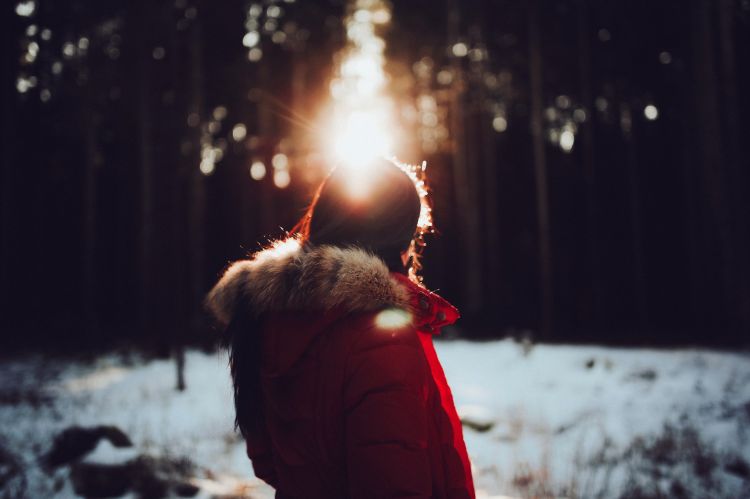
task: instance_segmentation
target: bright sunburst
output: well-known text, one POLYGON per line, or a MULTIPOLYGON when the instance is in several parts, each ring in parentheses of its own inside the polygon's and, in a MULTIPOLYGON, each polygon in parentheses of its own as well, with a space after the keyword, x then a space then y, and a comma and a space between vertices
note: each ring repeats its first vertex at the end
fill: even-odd
POLYGON ((390 21, 390 5, 382 0, 354 0, 344 21, 347 35, 347 45, 342 51, 337 73, 330 86, 333 101, 331 122, 327 134, 327 151, 337 165, 351 170, 353 194, 362 194, 366 185, 364 177, 369 176, 368 168, 376 159, 392 155, 394 144, 393 102, 384 89, 388 79, 384 69, 385 61, 384 53, 385 43, 377 31, 390 21))

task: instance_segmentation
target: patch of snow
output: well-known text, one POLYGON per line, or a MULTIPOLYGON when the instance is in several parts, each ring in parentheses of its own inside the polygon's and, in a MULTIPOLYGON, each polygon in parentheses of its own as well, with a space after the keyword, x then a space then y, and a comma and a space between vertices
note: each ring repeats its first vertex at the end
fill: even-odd
MULTIPOLYGON (((703 441, 727 453, 735 453, 750 462, 750 433, 747 428, 750 421, 750 359, 749 355, 690 349, 664 350, 610 348, 590 346, 536 346, 526 355, 521 344, 506 340, 478 345, 461 341, 438 343, 437 350, 451 387, 458 410, 473 420, 477 413, 494 415, 496 425, 487 433, 474 431, 470 426, 463 429, 474 468, 477 487, 488 491, 505 492, 519 488, 514 484, 525 471, 542 477, 555 490, 564 490, 569 484, 604 480, 602 473, 587 465, 605 450, 611 455, 624 452, 636 438, 660 435, 666 425, 688 426, 699 431, 703 441)), ((607 487, 617 490, 628 476, 623 466, 612 470, 607 487)))
POLYGON ((77 377, 65 381, 62 386, 66 389, 73 393, 77 393, 94 390, 102 389, 124 378, 128 370, 121 367, 111 366, 77 377))
MULTIPOLYGON (((750 357, 744 354, 692 349, 668 350, 610 348, 591 346, 521 345, 509 340, 479 343, 460 341, 438 342, 436 347, 461 416, 468 420, 464 432, 475 475, 478 497, 497 498, 547 490, 556 495, 591 496, 605 489, 611 497, 632 478, 634 462, 623 461, 623 454, 654 451, 648 444, 671 427, 679 438, 681 429, 695 429, 699 439, 718 456, 736 456, 750 463, 750 357)), ((0 444, 18 458, 24 470, 28 497, 74 497, 65 467, 49 472, 41 468, 38 458, 50 449, 55 436, 69 426, 117 425, 134 442, 134 449, 117 449, 104 439, 86 460, 111 463, 125 461, 136 454, 190 458, 198 468, 213 472, 194 479, 202 498, 221 493, 246 493, 258 498, 273 497, 273 490, 255 478, 241 438, 234 431, 232 393, 225 354, 186 353, 186 391, 176 392, 174 361, 137 359, 126 362, 116 355, 106 355, 91 364, 35 357, 14 360, 0 365, 0 444)), ((717 497, 738 497, 750 489, 747 481, 719 467, 712 473, 717 497)), ((664 465, 664 474, 691 473, 689 460, 664 465)))
POLYGON ((139 454, 138 448, 132 447, 114 447, 108 439, 102 438, 95 449, 80 460, 83 462, 110 465, 123 464, 136 458, 139 454))

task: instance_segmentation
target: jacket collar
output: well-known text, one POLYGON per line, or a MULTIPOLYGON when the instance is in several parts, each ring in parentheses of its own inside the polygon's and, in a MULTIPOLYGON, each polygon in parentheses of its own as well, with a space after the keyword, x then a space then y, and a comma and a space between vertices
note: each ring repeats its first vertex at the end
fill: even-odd
POLYGON ((397 273, 391 273, 391 276, 407 289, 410 297, 409 302, 410 308, 414 316, 414 323, 418 330, 434 334, 438 334, 443 326, 450 325, 456 322, 460 315, 458 309, 445 299, 439 295, 411 281, 407 276, 397 273))
POLYGON ((359 248, 341 248, 333 246, 302 246, 295 237, 276 243, 254 254, 248 259, 232 263, 208 295, 206 301, 207 308, 222 325, 227 325, 239 307, 256 316, 268 312, 339 310, 346 312, 361 312, 393 307, 408 309, 418 330, 436 333, 440 327, 453 323, 459 316, 457 309, 438 295, 413 282, 405 275, 390 272, 381 259, 359 248))
POLYGON ((410 294, 402 284, 391 276, 385 263, 379 258, 359 248, 343 248, 332 246, 314 246, 302 245, 295 237, 275 243, 243 260, 232 263, 208 295, 205 302, 207 308, 222 325, 228 324, 238 309, 245 310, 256 316, 268 312, 339 310, 346 312, 372 311, 389 307, 409 308, 410 294))

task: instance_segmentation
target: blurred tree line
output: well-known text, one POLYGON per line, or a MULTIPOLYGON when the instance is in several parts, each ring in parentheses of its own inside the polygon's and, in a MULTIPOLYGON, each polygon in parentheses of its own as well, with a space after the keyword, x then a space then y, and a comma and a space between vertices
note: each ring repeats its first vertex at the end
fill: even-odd
MULTIPOLYGON (((748 125, 750 74, 750 4, 747 0, 634 2, 468 0, 392 2, 386 38, 391 88, 413 133, 408 162, 429 162, 439 237, 430 240, 425 259, 425 282, 460 305, 467 335, 483 338, 528 331, 545 340, 644 343, 746 344, 750 321, 750 265, 748 125)), ((61 2, 21 0, 3 6, 2 221, 2 342, 8 347, 76 347, 83 344, 137 342, 159 346, 212 341, 200 301, 223 267, 295 223, 326 166, 309 136, 316 110, 329 96, 328 83, 345 36, 342 18, 352 3, 292 1, 118 0, 61 2)))

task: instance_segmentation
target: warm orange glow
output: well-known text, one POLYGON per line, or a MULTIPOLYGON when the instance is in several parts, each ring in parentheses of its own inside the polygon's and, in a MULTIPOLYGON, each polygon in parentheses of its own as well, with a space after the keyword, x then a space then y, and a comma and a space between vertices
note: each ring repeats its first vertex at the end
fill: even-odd
POLYGON ((338 162, 347 166, 360 167, 372 162, 374 158, 386 156, 390 152, 391 140, 386 125, 386 117, 375 110, 360 110, 353 112, 346 117, 344 123, 340 124, 334 135, 333 151, 338 162))
POLYGON ((387 2, 376 0, 353 0, 350 12, 345 19, 348 45, 342 52, 337 74, 330 85, 332 99, 331 118, 326 129, 325 149, 333 164, 346 170, 351 186, 351 194, 358 197, 366 195, 371 178, 375 172, 371 167, 377 163, 377 159, 392 156, 395 138, 392 100, 384 90, 388 79, 384 69, 385 59, 384 54, 385 42, 376 30, 390 20, 390 8, 387 2))
MULTIPOLYGON (((409 270, 409 277, 416 283, 422 282, 417 273, 420 268, 418 256, 425 245, 424 235, 432 231, 432 214, 425 174, 426 164, 412 165, 400 162, 394 156, 400 144, 394 101, 386 90, 388 79, 385 69, 385 42, 379 33, 380 28, 389 23, 391 18, 390 3, 385 0, 351 0, 349 12, 344 19, 348 44, 339 56, 338 71, 330 83, 331 105, 327 110, 326 124, 322 129, 324 134, 323 147, 328 158, 345 176, 348 194, 356 199, 368 196, 383 159, 389 160, 409 176, 420 196, 421 208, 417 233, 408 251, 413 258, 409 270)), ((406 318, 387 311, 379 314, 376 324, 386 328, 398 327, 406 318)), ((436 124, 437 116, 431 114, 432 123, 436 124)))

